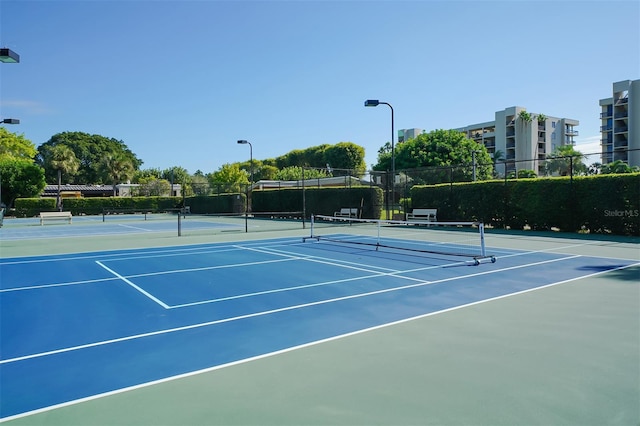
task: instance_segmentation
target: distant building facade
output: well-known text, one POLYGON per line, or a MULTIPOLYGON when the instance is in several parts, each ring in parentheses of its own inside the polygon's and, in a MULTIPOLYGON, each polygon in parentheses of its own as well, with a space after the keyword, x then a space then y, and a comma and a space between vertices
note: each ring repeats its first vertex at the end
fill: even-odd
POLYGON ((418 128, 414 128, 410 129, 400 129, 398 132, 398 136, 397 140, 399 144, 400 143, 416 138, 419 135, 423 133, 423 130, 418 128))
POLYGON ((471 125, 455 129, 466 134, 467 137, 474 140, 485 147, 493 158, 499 152, 499 159, 506 162, 506 169, 497 171, 504 173, 516 172, 520 170, 533 170, 539 174, 544 174, 544 162, 547 158, 557 147, 565 145, 574 145, 578 131, 574 128, 579 125, 579 121, 574 119, 547 116, 541 113, 530 113, 531 121, 527 121, 520 116, 521 111, 527 111, 524 107, 514 106, 495 112, 495 120, 471 125))
POLYGON ((626 80, 613 83, 613 95, 609 98, 601 99, 599 103, 601 110, 600 114, 601 124, 601 152, 602 163, 606 164, 617 160, 621 160, 631 166, 640 166, 640 80, 626 80))
MULTIPOLYGON (((469 125, 455 129, 463 133, 469 138, 484 146, 494 159, 497 152, 499 161, 504 162, 506 166, 497 171, 502 174, 524 170, 533 170, 539 174, 544 174, 544 162, 551 153, 558 147, 564 145, 575 145, 574 137, 578 136, 578 131, 574 128, 579 125, 579 121, 574 119, 547 116, 541 113, 530 113, 531 121, 524 120, 520 115, 521 111, 526 111, 525 107, 514 106, 494 113, 494 120, 469 125)), ((398 142, 406 141, 422 133, 422 129, 401 129, 398 133, 398 142)))

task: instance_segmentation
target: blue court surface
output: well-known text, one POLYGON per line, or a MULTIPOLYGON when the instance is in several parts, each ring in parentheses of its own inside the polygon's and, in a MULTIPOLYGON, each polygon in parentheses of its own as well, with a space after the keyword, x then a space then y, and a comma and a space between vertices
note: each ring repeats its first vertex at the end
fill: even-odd
POLYGON ((428 254, 385 250, 290 237, 275 239, 128 250, 0 259, 1 288, 0 293, 0 420, 7 420, 54 407, 229 364, 413 318, 417 318, 628 267, 635 261, 537 251, 487 249, 498 261, 476 265, 464 259, 450 259, 428 254))
MULTIPOLYGON (((93 237, 107 235, 141 235, 157 233, 163 233, 178 234, 178 220, 176 215, 166 214, 128 214, 126 215, 112 215, 74 216, 72 226, 63 220, 51 221, 42 226, 38 218, 11 218, 5 221, 5 225, 2 229, 1 241, 18 241, 30 239, 93 237)), ((186 233, 237 231, 244 231, 245 227, 244 220, 241 216, 222 218, 199 216, 187 216, 180 221, 180 230, 186 233)))

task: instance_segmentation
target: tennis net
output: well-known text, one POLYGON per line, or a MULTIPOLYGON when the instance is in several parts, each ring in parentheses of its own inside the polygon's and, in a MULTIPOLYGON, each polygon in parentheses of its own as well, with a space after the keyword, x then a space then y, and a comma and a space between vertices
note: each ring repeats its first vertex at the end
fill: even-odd
POLYGON ((362 219, 312 215, 310 225, 310 235, 303 238, 305 242, 311 240, 319 242, 324 241, 341 244, 350 244, 373 247, 376 251, 383 250, 399 250, 446 258, 463 258, 477 265, 484 261, 496 262, 495 256, 487 254, 485 244, 484 225, 480 222, 426 222, 422 223, 392 220, 362 219))

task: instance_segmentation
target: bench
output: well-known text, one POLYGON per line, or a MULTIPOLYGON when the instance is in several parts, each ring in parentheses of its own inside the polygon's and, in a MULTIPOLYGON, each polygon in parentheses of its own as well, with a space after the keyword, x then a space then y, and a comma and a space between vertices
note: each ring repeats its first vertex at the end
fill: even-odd
POLYGON ((68 219, 68 220, 71 225, 72 221, 72 215, 70 211, 66 211, 60 212, 61 211, 57 212, 40 212, 39 216, 40 220, 40 224, 43 225, 45 219, 68 219))
POLYGON ((437 209, 433 209, 417 208, 418 209, 413 209, 411 213, 407 213, 407 221, 433 222, 437 221, 437 209))
POLYGON ((357 218, 358 216, 358 208, 340 208, 342 209, 338 212, 334 212, 334 217, 347 217, 352 218, 350 217, 357 218))

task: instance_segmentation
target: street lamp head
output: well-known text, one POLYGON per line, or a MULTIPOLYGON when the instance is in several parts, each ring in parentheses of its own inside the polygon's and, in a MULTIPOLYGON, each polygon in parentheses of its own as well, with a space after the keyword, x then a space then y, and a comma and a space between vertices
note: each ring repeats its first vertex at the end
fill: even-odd
POLYGON ((0 48, 0 62, 7 63, 19 63, 20 59, 19 55, 11 50, 12 49, 4 48, 0 48))
POLYGON ((237 143, 240 144, 248 144, 248 141, 246 140, 238 140, 237 143))
POLYGON ((379 100, 366 100, 364 104, 365 107, 375 107, 379 105, 379 100))
POLYGON ((10 119, 2 119, 0 122, 0 124, 20 124, 20 120, 18 119, 14 119, 8 118, 10 119))

